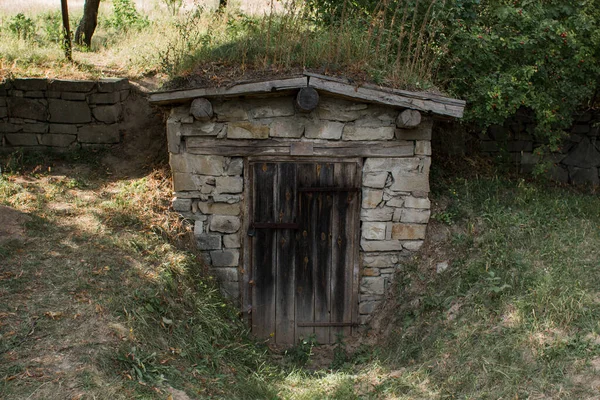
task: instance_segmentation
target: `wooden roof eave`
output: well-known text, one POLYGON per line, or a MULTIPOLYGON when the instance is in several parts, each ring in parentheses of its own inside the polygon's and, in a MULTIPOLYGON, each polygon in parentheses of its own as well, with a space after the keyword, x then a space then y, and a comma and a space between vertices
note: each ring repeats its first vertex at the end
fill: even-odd
POLYGON ((466 102, 448 97, 421 92, 412 92, 382 87, 370 84, 354 85, 349 81, 306 72, 304 75, 284 79, 255 82, 244 82, 229 86, 179 90, 151 93, 150 102, 158 105, 175 104, 185 102, 198 97, 213 98, 223 98, 278 93, 295 90, 309 86, 321 92, 349 99, 395 107, 414 109, 422 112, 457 118, 462 118, 466 102))

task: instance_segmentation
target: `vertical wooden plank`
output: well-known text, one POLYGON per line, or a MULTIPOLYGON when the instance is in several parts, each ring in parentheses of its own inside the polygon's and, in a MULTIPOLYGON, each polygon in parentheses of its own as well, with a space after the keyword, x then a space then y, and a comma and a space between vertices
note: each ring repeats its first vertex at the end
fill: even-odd
MULTIPOLYGON (((348 257, 352 258, 353 264, 351 294, 351 303, 352 307, 350 311, 350 317, 353 323, 358 323, 358 293, 360 281, 360 264, 359 260, 360 246, 360 207, 362 203, 361 192, 357 192, 350 202, 350 206, 349 217, 352 221, 351 239, 352 241, 348 249, 348 257)), ((351 171, 353 188, 362 186, 362 160, 359 160, 352 164, 353 167, 351 171)), ((352 332, 356 332, 356 328, 352 328, 352 332)))
MULTIPOLYGON (((314 307, 315 313, 314 322, 326 323, 330 322, 330 292, 329 287, 331 268, 331 227, 332 219, 333 193, 329 192, 314 193, 316 198, 315 225, 313 230, 313 239, 314 269, 313 276, 315 304, 314 307)), ((334 163, 322 164, 318 163, 316 170, 318 187, 329 187, 334 186, 334 163)), ((330 327, 315 327, 315 335, 318 343, 329 343, 330 339, 330 327)))
MULTIPOLYGON (((256 229, 253 239, 253 258, 254 280, 252 314, 252 331, 258 338, 269 338, 275 334, 275 294, 276 272, 276 235, 274 230, 268 229, 256 229)), ((253 170, 254 174, 254 187, 253 198, 254 222, 275 222, 276 195, 274 195, 277 185, 276 179, 277 165, 273 163, 256 163, 253 170)))
MULTIPOLYGON (((252 291, 249 283, 252 273, 251 253, 252 255, 251 239, 247 234, 252 213, 252 201, 246 201, 242 210, 242 225, 241 232, 242 252, 241 256, 242 260, 242 280, 240 288, 242 315, 247 326, 251 326, 251 314, 252 296, 251 298, 252 291)), ((244 182, 244 199, 253 199, 252 173, 250 169, 250 165, 247 158, 244 158, 243 176, 244 182)))
MULTIPOLYGON (((315 213, 313 212, 316 199, 312 192, 299 192, 298 221, 300 228, 296 233, 297 249, 296 253, 295 276, 296 287, 295 292, 296 297, 295 302, 295 309, 296 323, 307 322, 314 322, 313 262, 314 263, 312 247, 312 241, 315 213)), ((312 187, 315 183, 315 164, 299 164, 298 167, 297 177, 298 187, 312 187)), ((295 343, 301 338, 307 338, 314 333, 314 327, 298 327, 296 324, 295 335, 295 343)))
MULTIPOLYGON (((333 233, 332 265, 331 278, 331 322, 351 322, 353 309, 353 273, 354 267, 353 252, 355 228, 354 216, 358 195, 352 192, 340 192, 335 196, 334 209, 336 228, 333 233)), ((355 187, 356 163, 336 163, 334 170, 334 182, 335 186, 355 187)), ((349 337, 351 333, 351 327, 337 327, 331 329, 330 339, 333 343, 339 334, 349 337)))
MULTIPOLYGON (((295 272, 296 230, 284 229, 277 231, 277 253, 276 296, 276 344, 295 344, 295 305, 294 284, 295 272)), ((280 163, 278 167, 278 184, 277 195, 278 199, 277 222, 284 223, 292 223, 296 221, 297 198, 297 182, 296 163, 280 163)))

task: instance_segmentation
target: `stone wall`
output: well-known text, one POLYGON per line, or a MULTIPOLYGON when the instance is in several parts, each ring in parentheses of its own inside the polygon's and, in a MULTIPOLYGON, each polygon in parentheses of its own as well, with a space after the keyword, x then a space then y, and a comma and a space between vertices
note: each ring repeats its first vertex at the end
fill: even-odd
MULTIPOLYGON (((600 185, 600 112, 589 111, 575 116, 575 121, 572 127, 566 131, 567 136, 560 148, 560 152, 549 154, 545 160, 550 161, 550 167, 547 172, 552 179, 567 183, 600 185)), ((540 159, 535 154, 535 149, 544 144, 532 136, 536 125, 533 116, 525 110, 519 110, 516 116, 501 126, 492 126, 486 132, 479 135, 482 151, 517 166, 521 172, 531 172, 540 159)))
MULTIPOLYGON (((172 207, 184 216, 195 221, 195 236, 206 261, 221 282, 224 292, 238 299, 242 277, 242 264, 243 239, 241 229, 245 206, 244 189, 244 158, 211 154, 207 143, 229 140, 264 140, 273 139, 293 143, 300 142, 323 146, 336 142, 378 141, 375 143, 393 142, 402 146, 402 156, 388 157, 367 156, 363 158, 360 255, 360 271, 359 319, 363 323, 382 300, 394 271, 401 267, 404 260, 421 247, 430 215, 430 203, 428 199, 432 119, 425 118, 415 129, 401 129, 396 127, 397 109, 321 96, 318 108, 309 113, 299 113, 294 106, 294 96, 261 98, 238 98, 230 100, 211 99, 212 114, 201 120, 192 117, 189 103, 173 109, 167 122, 167 132, 175 195, 172 207)), ((332 157, 323 159, 332 162, 332 157)))
POLYGON ((20 147, 57 149, 104 146, 121 142, 120 123, 123 118, 123 103, 129 95, 130 85, 126 79, 104 79, 97 81, 78 81, 35 79, 17 79, 0 84, 0 141, 2 149, 20 147))

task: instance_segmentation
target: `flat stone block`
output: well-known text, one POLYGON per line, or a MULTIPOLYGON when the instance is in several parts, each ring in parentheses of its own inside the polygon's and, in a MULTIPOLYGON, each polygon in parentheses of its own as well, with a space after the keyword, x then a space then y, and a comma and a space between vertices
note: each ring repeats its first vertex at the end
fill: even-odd
POLYGON ((318 120, 314 121, 309 121, 306 126, 305 135, 306 138, 315 139, 320 139, 339 140, 342 136, 345 124, 341 122, 322 120, 318 120))
POLYGON ((39 146, 38 140, 36 134, 28 133, 17 133, 13 134, 7 133, 5 137, 8 143, 13 146, 39 146))
POLYGON ((99 92, 103 93, 119 91, 129 89, 130 85, 128 80, 124 78, 103 78, 98 81, 97 86, 99 92))
POLYGON ((415 142, 415 154, 418 155, 425 155, 430 156, 432 153, 431 146, 431 142, 429 141, 425 141, 419 140, 415 142))
POLYGON ((568 167, 570 182, 576 184, 586 184, 596 186, 600 185, 599 171, 597 167, 589 168, 579 168, 571 166, 568 167))
POLYGON ((362 222, 362 238, 370 240, 384 240, 386 233, 386 222, 362 222))
POLYGON ((383 191, 379 190, 363 189, 362 208, 371 209, 375 208, 382 202, 383 198, 383 191))
POLYGON ((10 123, 0 122, 0 132, 3 133, 15 133, 19 132, 23 130, 23 125, 10 123))
POLYGON ((408 223, 420 223, 425 224, 429 221, 430 213, 429 209, 403 209, 400 221, 408 223))
POLYGON ((231 101, 217 102, 213 102, 213 110, 217 117, 217 121, 244 121, 248 120, 248 113, 245 108, 245 104, 244 104, 238 100, 229 100, 231 101))
POLYGON ((237 267, 239 263, 239 250, 230 249, 229 250, 215 251, 211 251, 210 254, 212 261, 212 267, 237 267))
POLYGON ((82 143, 107 144, 114 144, 120 142, 120 135, 117 123, 112 125, 85 125, 79 128, 78 141, 82 143))
POLYGON ((12 81, 12 85, 18 90, 25 91, 44 91, 48 88, 48 83, 47 79, 41 78, 26 78, 24 79, 16 79, 12 81))
POLYGON ((54 134, 71 134, 73 135, 77 134, 77 126, 75 125, 63 124, 49 124, 49 133, 54 134))
POLYGON ((192 200, 190 199, 175 198, 172 202, 172 207, 174 211, 181 212, 187 212, 191 210, 192 202, 192 200))
POLYGON ((390 140, 394 138, 394 134, 395 128, 391 126, 379 127, 361 127, 353 125, 346 125, 343 130, 342 139, 351 141, 358 140, 390 140))
POLYGON ((224 172, 224 167, 225 157, 220 156, 200 155, 194 155, 186 153, 182 154, 170 154, 170 165, 174 172, 189 173, 216 176, 221 176, 224 172))
POLYGON ((241 193, 243 190, 243 178, 230 176, 223 177, 216 177, 216 192, 220 194, 223 193, 241 193))
POLYGON ((46 100, 27 99, 25 98, 12 97, 8 99, 8 112, 11 118, 21 118, 42 121, 46 121, 48 116, 48 110, 46 100))
POLYGON ((360 217, 361 221, 391 221, 395 209, 388 207, 381 207, 383 208, 366 209, 362 209, 360 217))
POLYGON ((113 93, 99 93, 93 94, 89 96, 89 103, 92 104, 115 104, 119 102, 120 102, 120 93, 116 92, 111 92, 113 93))
POLYGON ((259 124, 250 122, 232 122, 228 124, 227 131, 227 138, 232 139, 268 139, 270 130, 268 125, 259 124))
POLYGON ((224 235, 223 238, 223 243, 226 248, 240 248, 241 246, 240 242, 240 238, 238 234, 232 234, 228 235, 224 235))
POLYGON ((6 107, 0 107, 0 118, 6 118, 8 115, 8 108, 6 107))
POLYGON ((316 111, 319 118, 325 120, 330 120, 344 122, 348 122, 353 121, 367 114, 367 104, 361 103, 355 103, 345 100, 322 96, 316 111))
POLYGON ((244 162, 243 158, 239 157, 234 157, 236 158, 229 158, 225 160, 225 174, 231 176, 241 176, 243 173, 244 162))
POLYGON ((86 94, 84 93, 70 92, 63 92, 60 97, 64 100, 82 101, 86 101, 86 94))
POLYGON ((254 99, 248 100, 249 110, 249 115, 255 119, 291 116, 295 114, 294 102, 293 98, 287 97, 280 97, 260 99, 254 99))
POLYGON ((213 122, 207 121, 209 122, 194 121, 193 123, 187 124, 185 123, 181 125, 180 132, 181 136, 218 136, 225 128, 225 124, 221 123, 213 122))
POLYGON ((414 241, 403 241, 402 244, 405 249, 411 251, 418 251, 422 246, 424 242, 422 241, 424 240, 418 240, 414 241))
POLYGON ((24 97, 29 98, 45 98, 45 95, 43 91, 28 91, 24 93, 24 97))
POLYGON ((431 205, 430 199, 426 198, 418 198, 410 196, 404 199, 404 207, 408 208, 425 209, 429 209, 431 205))
POLYGON ((363 315, 367 314, 372 314, 377 307, 380 303, 381 302, 375 301, 368 301, 366 302, 361 302, 359 305, 359 314, 363 315))
POLYGON ((53 147, 68 147, 77 141, 77 135, 67 134, 44 134, 40 136, 40 143, 43 145, 53 147))
POLYGON ((204 232, 204 222, 199 220, 196 220, 194 223, 194 234, 195 236, 199 236, 203 234, 204 232))
POLYGON ((23 127, 23 132, 30 133, 44 133, 48 132, 48 124, 44 123, 31 123, 29 124, 24 124, 23 127))
POLYGON ((87 103, 80 101, 71 101, 56 99, 48 99, 50 116, 49 121, 56 123, 87 123, 92 121, 91 112, 87 103))
POLYGON ((93 81, 84 81, 62 80, 55 80, 49 83, 49 90, 56 92, 90 92, 94 87, 96 83, 93 81))
POLYGON ((241 226, 241 222, 239 217, 233 216, 228 216, 214 215, 211 220, 210 227, 211 231, 226 233, 234 233, 238 231, 241 226))
POLYGON ((205 202, 200 201, 198 204, 199 210, 204 214, 216 214, 221 215, 236 216, 240 214, 240 204, 215 203, 205 202))
POLYGON ((430 188, 429 183, 429 178, 427 174, 422 174, 414 176, 394 176, 394 182, 390 188, 391 190, 404 192, 419 191, 429 192, 430 188))
MULTIPOLYGON (((212 268, 211 271, 215 276, 219 282, 238 282, 239 280, 237 268, 225 267, 219 268, 212 268)), ((214 263, 214 257, 213 260, 213 266, 217 266, 214 263)), ((215 251, 211 253, 216 253, 215 251)))
POLYGON ((221 249, 221 235, 217 234, 202 234, 197 236, 196 237, 196 241, 197 245, 200 250, 212 250, 221 249))
POLYGON ((178 154, 181 149, 181 123, 175 120, 176 119, 172 117, 167 120, 166 126, 167 140, 168 149, 169 153, 174 154, 178 154))
POLYGON ((369 294, 382 295, 385 293, 385 278, 381 277, 362 277, 360 287, 360 292, 365 294, 369 294))
POLYGON ((399 263, 400 259, 397 253, 379 254, 378 253, 372 254, 367 254, 363 253, 362 256, 363 261, 363 265, 367 267, 380 269, 381 268, 386 268, 395 267, 399 263))
POLYGON ((368 173, 363 176, 363 186, 374 188, 380 188, 380 189, 384 188, 388 177, 388 172, 380 172, 376 173, 368 173))
POLYGON ((395 130, 395 135, 396 139, 403 140, 421 140, 430 141, 432 137, 432 133, 433 121, 428 118, 422 120, 420 124, 417 127, 409 129, 401 128, 395 130))
POLYGON ((401 251, 403 248, 401 242, 394 240, 389 240, 383 241, 377 240, 371 241, 365 240, 361 240, 361 250, 368 252, 375 252, 379 251, 383 252, 392 251, 401 251))
POLYGON ((274 118, 270 124, 270 137, 289 138, 301 138, 305 131, 305 125, 307 121, 305 118, 291 117, 283 117, 279 118, 274 118))
POLYGON ((397 240, 409 240, 424 239, 426 231, 426 225, 410 224, 401 223, 397 223, 392 225, 392 239, 397 240))
POLYGON ((234 300, 238 299, 240 295, 239 284, 238 282, 222 282, 220 285, 220 289, 223 296, 230 299, 234 300))
POLYGON ((92 109, 92 113, 95 119, 100 122, 107 123, 115 123, 120 121, 122 113, 122 107, 119 103, 115 105, 103 106, 98 106, 92 109))
POLYGON ((386 202, 386 206, 397 208, 403 207, 404 205, 404 198, 400 196, 391 196, 386 202))

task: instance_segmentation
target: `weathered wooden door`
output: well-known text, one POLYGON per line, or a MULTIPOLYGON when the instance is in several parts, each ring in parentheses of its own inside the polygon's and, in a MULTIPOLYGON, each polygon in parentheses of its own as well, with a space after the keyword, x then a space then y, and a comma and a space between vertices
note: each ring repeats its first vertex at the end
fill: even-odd
POLYGON ((252 330, 257 337, 272 338, 278 344, 294 344, 302 337, 306 338, 314 334, 319 343, 334 343, 337 334, 349 335, 356 316, 358 281, 357 248, 358 244, 359 170, 358 162, 251 162, 252 197, 249 230, 252 268, 250 277, 252 330))

